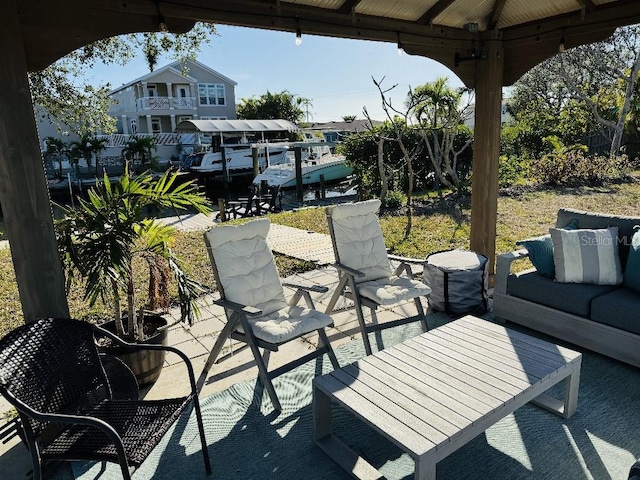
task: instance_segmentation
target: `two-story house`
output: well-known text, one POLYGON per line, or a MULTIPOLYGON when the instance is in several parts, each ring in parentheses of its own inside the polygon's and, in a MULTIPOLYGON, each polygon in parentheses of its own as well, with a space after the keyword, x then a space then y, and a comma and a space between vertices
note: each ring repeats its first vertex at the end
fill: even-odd
MULTIPOLYGON (((194 119, 236 119, 235 100, 235 90, 236 82, 197 61, 187 60, 184 73, 182 62, 176 61, 116 88, 110 94, 113 101, 108 113, 116 119, 118 134, 109 136, 109 150, 123 146, 131 135, 154 134, 158 148, 158 157, 162 160, 167 160, 181 151, 188 152, 201 142, 196 135, 178 135, 173 133, 177 124, 183 120, 194 119)), ((114 152, 104 152, 108 156, 114 152)))
MULTIPOLYGON (((235 90, 236 82, 197 61, 187 60, 184 69, 182 62, 176 61, 116 88, 109 93, 113 101, 108 113, 116 119, 117 134, 97 136, 108 140, 106 151, 101 153, 101 166, 111 166, 114 171, 122 167, 122 149, 131 136, 154 135, 157 147, 156 154, 160 162, 166 162, 173 158, 178 158, 191 152, 202 144, 210 144, 211 139, 197 134, 177 134, 173 132, 180 121, 191 119, 236 119, 235 90)), ((40 109, 35 111, 43 152, 47 148, 44 141, 47 136, 59 137, 66 142, 78 140, 78 136, 67 126, 63 126, 62 131, 40 109)), ((73 169, 66 159, 63 163, 65 171, 73 169)), ((81 167, 87 164, 80 160, 81 167)))

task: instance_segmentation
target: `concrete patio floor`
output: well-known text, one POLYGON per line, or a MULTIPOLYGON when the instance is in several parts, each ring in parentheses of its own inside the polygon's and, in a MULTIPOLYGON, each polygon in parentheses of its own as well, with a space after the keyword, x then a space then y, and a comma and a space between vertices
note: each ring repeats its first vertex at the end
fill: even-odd
MULTIPOLYGON (((215 341, 226 321, 223 309, 212 302, 217 294, 201 299, 201 318, 190 328, 179 323, 179 308, 168 313, 177 322, 170 327, 169 344, 178 348, 189 356, 193 365, 197 381, 215 341)), ((254 379, 259 375, 249 348, 234 341, 226 345, 217 362, 209 371, 200 393, 201 399, 236 383, 254 379)), ((153 386, 142 391, 142 395, 148 399, 178 396, 187 393, 189 388, 186 369, 176 355, 168 354, 161 376, 153 386)), ((27 472, 32 468, 28 450, 15 437, 6 444, 0 445, 0 478, 15 479, 27 478, 27 472)), ((351 341, 362 341, 355 311, 346 304, 339 305, 333 314, 334 326, 327 329, 327 333, 334 348, 351 341)), ((316 307, 323 312, 338 282, 337 273, 333 267, 319 267, 318 269, 286 278, 284 282, 300 284, 316 284, 328 287, 329 291, 323 294, 312 294, 316 307)), ((269 369, 275 368, 315 348, 318 341, 317 334, 313 333, 284 345, 278 352, 268 353, 264 357, 269 369)), ((378 310, 378 321, 382 322, 415 315, 415 306, 410 302, 378 310)), ((6 412, 11 406, 0 396, 0 412, 6 412)), ((285 286, 285 295, 292 295, 295 291, 285 286)), ((427 307, 426 300, 422 304, 427 307)))

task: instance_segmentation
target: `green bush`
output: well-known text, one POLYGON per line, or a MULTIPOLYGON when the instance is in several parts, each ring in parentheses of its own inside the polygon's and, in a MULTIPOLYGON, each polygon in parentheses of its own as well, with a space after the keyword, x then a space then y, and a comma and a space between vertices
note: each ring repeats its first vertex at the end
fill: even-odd
POLYGON ((504 155, 499 158, 499 174, 498 178, 499 186, 502 188, 508 187, 514 185, 524 185, 529 177, 530 163, 529 159, 523 159, 517 156, 508 156, 504 155))
POLYGON ((574 150, 561 153, 554 153, 543 156, 540 160, 531 163, 531 174, 533 178, 542 183, 557 186, 600 185, 627 178, 632 170, 632 164, 626 155, 610 157, 597 155, 586 156, 584 152, 579 150, 574 150))
POLYGON ((406 204, 407 200, 407 196, 401 191, 397 190, 389 190, 386 195, 382 202, 382 206, 387 209, 396 209, 406 204))

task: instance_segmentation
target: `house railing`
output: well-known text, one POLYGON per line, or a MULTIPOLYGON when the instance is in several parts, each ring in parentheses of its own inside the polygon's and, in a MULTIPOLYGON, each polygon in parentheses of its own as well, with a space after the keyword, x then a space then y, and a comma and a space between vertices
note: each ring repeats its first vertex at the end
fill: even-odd
POLYGON ((154 96, 152 97, 141 97, 136 100, 136 105, 137 111, 156 110, 165 110, 178 109, 182 110, 195 108, 195 97, 164 97, 154 96))
POLYGON ((179 144, 186 145, 198 144, 196 134, 184 133, 168 133, 146 134, 142 134, 122 134, 98 135, 97 138, 107 140, 106 147, 124 147, 129 139, 133 137, 154 137, 157 146, 174 146, 179 144))

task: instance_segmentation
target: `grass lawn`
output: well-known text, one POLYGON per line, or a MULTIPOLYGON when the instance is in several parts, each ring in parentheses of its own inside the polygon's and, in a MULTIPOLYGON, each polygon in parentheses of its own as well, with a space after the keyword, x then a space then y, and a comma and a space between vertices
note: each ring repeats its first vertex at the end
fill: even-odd
MULTIPOLYGON (((600 212, 640 216, 640 183, 629 183, 604 187, 519 190, 503 192, 498 200, 498 217, 496 247, 498 254, 515 249, 516 240, 545 233, 554 224, 557 210, 562 207, 567 207, 600 212)), ((387 245, 394 254, 413 257, 423 257, 432 252, 454 248, 467 248, 469 243, 470 221, 470 199, 447 196, 442 198, 426 197, 416 202, 411 235, 405 240, 406 217, 398 212, 384 213, 381 217, 381 224, 387 245)), ((0 337, 23 321, 21 308, 9 249, 0 249, 0 337)), ((190 274, 210 288, 215 287, 209 262, 202 238, 202 232, 179 232, 174 249, 183 259, 190 274)), ((272 222, 322 233, 328 233, 323 208, 310 208, 294 212, 286 212, 270 215, 272 222)), ((74 285, 69 294, 70 314, 76 318, 97 319, 109 318, 110 313, 109 305, 98 304, 90 309, 83 298, 81 285, 74 285)), ((278 256, 277 261, 282 277, 298 271, 313 268, 313 264, 278 256)), ((145 296, 146 279, 139 278, 139 294, 145 296)))

